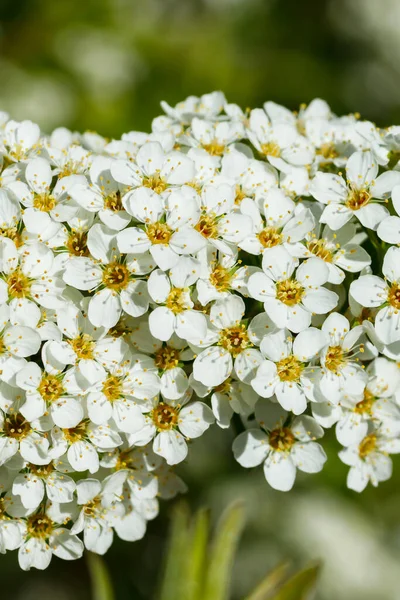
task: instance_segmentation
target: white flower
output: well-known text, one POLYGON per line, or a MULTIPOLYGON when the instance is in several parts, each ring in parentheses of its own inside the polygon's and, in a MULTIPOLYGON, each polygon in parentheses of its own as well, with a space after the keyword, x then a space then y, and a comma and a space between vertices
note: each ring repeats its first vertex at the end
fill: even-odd
POLYGON ((214 122, 194 117, 191 122, 190 127, 182 138, 182 142, 193 147, 199 147, 211 155, 219 157, 225 153, 231 144, 244 137, 244 129, 242 123, 236 120, 230 121, 226 121, 214 122))
POLYGON ((332 231, 328 226, 322 227, 318 225, 315 230, 305 236, 305 241, 294 245, 287 246, 290 253, 295 257, 302 258, 317 257, 324 261, 329 271, 328 283, 339 284, 345 279, 345 271, 350 272, 359 272, 371 264, 371 258, 364 248, 361 247, 356 241, 356 226, 352 223, 348 223, 337 231, 332 231))
POLYGON ((47 568, 50 563, 53 554, 56 556, 65 560, 74 560, 80 558, 83 553, 83 545, 80 539, 68 529, 62 526, 62 522, 53 520, 51 510, 45 510, 39 509, 38 512, 34 513, 27 517, 24 523, 24 539, 19 549, 18 556, 19 563, 21 568, 26 571, 33 567, 42 570, 47 568))
POLYGON ((400 172, 388 171, 378 176, 378 165, 371 152, 366 152, 355 152, 348 160, 346 170, 346 179, 338 175, 318 172, 312 181, 310 192, 318 201, 326 205, 321 217, 321 222, 328 224, 331 229, 335 231, 339 229, 349 221, 354 214, 364 227, 375 230, 378 228, 379 223, 389 215, 388 209, 378 202, 388 198, 394 186, 400 183, 400 172))
POLYGON ((267 248, 284 245, 290 253, 292 245, 301 242, 314 226, 315 222, 311 211, 300 203, 296 204, 281 190, 273 189, 258 198, 258 204, 262 206, 264 219, 261 215, 257 203, 247 199, 243 200, 240 207, 241 212, 251 217, 253 221, 253 228, 254 232, 239 243, 240 248, 251 254, 261 255, 267 248))
POLYGON ((189 123, 191 118, 196 115, 204 117, 209 119, 217 117, 224 107, 226 103, 225 95, 221 92, 214 92, 205 94, 200 97, 190 96, 184 100, 172 107, 165 101, 161 101, 161 107, 169 117, 179 122, 185 123, 189 123))
POLYGON ((314 150, 312 146, 306 138, 298 133, 294 125, 286 122, 281 122, 275 123, 271 121, 264 110, 260 109, 255 109, 251 111, 247 133, 250 140, 257 150, 268 159, 271 164, 279 169, 283 166, 285 162, 295 166, 301 166, 313 163, 314 150))
POLYGON ((71 533, 76 534, 83 531, 84 535, 84 544, 87 549, 98 554, 104 554, 113 542, 113 533, 112 526, 113 522, 119 515, 123 514, 123 505, 118 501, 117 494, 119 487, 112 484, 114 483, 106 479, 102 483, 96 479, 83 479, 77 482, 77 502, 81 509, 79 516, 77 520, 72 527, 71 533))
POLYGON ((204 314, 194 309, 194 304, 191 299, 190 286, 194 284, 198 277, 196 260, 191 259, 181 260, 177 267, 170 272, 170 277, 159 269, 152 272, 148 280, 148 292, 154 302, 164 306, 156 306, 149 315, 149 326, 151 334, 156 338, 163 341, 168 341, 174 332, 181 338, 196 343, 206 335, 207 323, 204 314))
POLYGON ((391 247, 386 253, 383 261, 382 272, 387 282, 381 278, 375 275, 363 275, 351 283, 350 288, 350 294, 361 306, 369 308, 380 308, 375 319, 375 327, 377 335, 384 344, 390 344, 400 340, 400 248, 391 247))
POLYGON ((326 343, 326 335, 321 331, 315 328, 310 328, 298 334, 294 340, 289 331, 284 329, 275 333, 267 334, 263 339, 260 346, 261 353, 267 359, 261 363, 251 384, 255 391, 263 398, 275 395, 278 401, 284 409, 298 415, 304 412, 307 406, 307 397, 311 382, 315 377, 316 367, 306 364, 316 357, 326 343))
POLYGON ((305 261, 298 267, 298 260, 291 256, 284 247, 278 246, 264 251, 262 262, 263 273, 255 273, 249 278, 248 287, 250 296, 264 303, 264 309, 279 328, 286 328, 295 333, 299 332, 310 326, 312 314, 325 314, 337 306, 338 298, 336 293, 321 287, 327 282, 329 275, 329 269, 322 260, 314 258, 305 261))
POLYGON ((28 509, 34 509, 38 508, 44 497, 45 493, 51 502, 60 503, 67 503, 73 501, 73 496, 76 486, 74 480, 63 472, 57 471, 57 463, 50 462, 47 464, 38 466, 31 464, 27 465, 26 471, 16 476, 13 482, 12 489, 12 493, 17 496, 20 495, 23 506, 28 509))
POLYGON ((254 406, 258 399, 258 394, 253 390, 251 386, 229 377, 221 384, 213 388, 208 387, 191 377, 190 384, 197 396, 202 397, 208 396, 211 392, 211 407, 215 417, 217 425, 222 428, 228 428, 234 413, 247 417, 254 411, 254 406))
POLYGON ((45 465, 49 463, 51 459, 49 453, 49 442, 45 433, 38 430, 28 421, 24 417, 20 412, 11 411, 7 413, 0 412, 0 464, 2 465, 6 463, 19 452, 22 458, 26 461, 35 465, 45 465))
POLYGON ((321 471, 326 460, 325 452, 319 444, 313 441, 323 435, 323 430, 311 417, 303 415, 294 419, 291 424, 285 424, 287 413, 277 404, 273 404, 268 401, 260 400, 256 406, 256 418, 262 428, 250 429, 240 434, 233 442, 233 452, 236 460, 245 468, 250 468, 263 464, 265 478, 272 488, 282 491, 289 491, 293 486, 296 476, 296 468, 307 473, 315 473, 321 471))
MULTIPOLYGON (((245 310, 244 301, 239 296, 231 295, 212 304, 210 312, 211 327, 202 342, 198 344, 200 348, 207 347, 196 358, 193 364, 193 377, 206 386, 219 386, 230 376, 233 370, 238 378, 244 382, 249 383, 262 359, 260 352, 254 348, 247 326, 242 321, 245 310)), ((265 322, 266 328, 270 322, 266 315, 265 322)), ((251 331, 252 322, 249 327, 251 331)))
POLYGON ((363 393, 367 377, 360 363, 359 357, 363 351, 363 345, 356 345, 363 331, 362 326, 357 326, 350 329, 350 324, 346 317, 338 313, 331 313, 321 327, 329 342, 321 352, 320 360, 322 369, 321 376, 318 380, 315 400, 319 400, 319 394, 323 395, 321 399, 336 404, 341 400, 343 396, 352 395, 357 396, 363 393))
MULTIPOLYGON (((110 170, 113 163, 113 159, 101 156, 96 156, 93 160, 90 169, 90 182, 80 177, 68 192, 78 205, 88 211, 97 213, 102 223, 108 227, 115 230, 120 230, 127 226, 130 220, 130 217, 125 210, 122 204, 120 187, 111 174, 110 170)), ((61 178, 60 183, 63 184, 65 178, 61 178)))
MULTIPOLYGON (((149 251, 157 264, 161 269, 166 270, 175 266, 179 260, 179 256, 193 254, 199 251, 207 242, 194 227, 200 218, 200 210, 196 198, 197 194, 192 188, 171 191, 164 203, 156 193, 146 188, 140 188, 132 199, 132 204, 127 206, 128 212, 134 216, 137 221, 144 224, 140 227, 130 227, 120 232, 117 237, 117 242, 120 252, 127 253, 139 254, 149 251)), ((126 196, 123 202, 127 203, 126 196)))
POLYGON ((128 437, 129 442, 138 445, 144 445, 153 440, 153 451, 164 458, 170 466, 176 464, 186 459, 188 451, 186 440, 199 437, 205 432, 214 421, 213 413, 207 405, 201 402, 193 402, 189 404, 179 404, 167 399, 154 399, 151 412, 146 416, 146 422, 142 430, 128 437))
POLYGON ((95 224, 91 229, 88 236, 88 247, 96 262, 92 258, 80 257, 73 257, 68 261, 64 274, 64 281, 75 288, 95 292, 90 299, 88 307, 88 318, 94 326, 110 328, 115 325, 124 311, 131 316, 140 316, 148 311, 148 296, 145 282, 135 277, 151 270, 145 255, 138 258, 132 255, 121 256, 117 249, 115 231, 109 229, 103 225, 95 224))
POLYGON ((347 486, 355 491, 359 492, 363 491, 369 482, 376 488, 380 482, 390 479, 392 472, 392 461, 388 454, 400 452, 400 439, 388 437, 380 429, 373 429, 360 442, 343 449, 339 452, 339 456, 342 461, 350 467, 347 479, 347 486))
POLYGON ((40 130, 38 125, 32 122, 27 120, 20 122, 9 120, 4 129, 3 145, 7 157, 13 162, 17 162, 25 160, 37 149, 40 136, 40 130))

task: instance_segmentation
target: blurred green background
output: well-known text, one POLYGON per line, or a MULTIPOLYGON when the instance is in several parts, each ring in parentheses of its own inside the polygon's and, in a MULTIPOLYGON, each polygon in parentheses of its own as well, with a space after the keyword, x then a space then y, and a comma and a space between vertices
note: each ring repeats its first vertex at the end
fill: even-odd
MULTIPOLYGON (((175 0, 0 0, 0 109, 8 110, 15 119, 35 119, 46 132, 61 124, 77 130, 96 130, 109 137, 118 137, 125 131, 150 129, 151 118, 160 114, 159 102, 162 98, 173 104, 190 95, 223 89, 229 101, 248 107, 260 106, 268 98, 294 109, 316 96, 324 97, 337 113, 355 112, 382 125, 400 123, 400 37, 400 2, 394 0, 175 0)), ((283 495, 268 488, 261 470, 246 471, 234 462, 230 450, 233 433, 214 428, 195 444, 189 460, 177 470, 189 485, 188 501, 193 509, 204 504, 211 507, 215 518, 230 501, 241 498, 246 502, 248 521, 234 571, 232 599, 238 600, 280 559, 290 559, 299 567, 311 558, 321 558, 325 563, 318 598, 322 600, 398 600, 400 555, 400 465, 398 461, 391 481, 360 496, 345 489, 346 468, 336 456, 338 446, 330 433, 324 440, 330 457, 323 474, 299 477, 293 493, 283 495)), ((148 535, 140 543, 115 542, 106 557, 118 600, 152 600, 162 564, 171 503, 163 503, 160 517, 149 525, 148 535)), ((68 563, 55 558, 47 572, 20 573, 15 552, 0 558, 0 575, 4 597, 14 600, 90 600, 89 578, 85 560, 68 563)))

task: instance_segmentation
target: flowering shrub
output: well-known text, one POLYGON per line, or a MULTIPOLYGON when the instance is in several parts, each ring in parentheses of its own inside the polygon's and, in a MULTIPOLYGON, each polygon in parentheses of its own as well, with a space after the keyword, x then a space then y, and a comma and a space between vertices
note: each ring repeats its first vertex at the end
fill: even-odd
POLYGON ((147 521, 157 515, 159 502, 185 490, 185 484, 171 469, 186 458, 191 441, 213 426, 228 428, 233 417, 243 430, 233 442, 233 457, 245 468, 263 465, 266 480, 275 490, 291 490, 298 470, 314 474, 322 469, 327 458, 319 441, 325 429, 335 426, 342 461, 350 467, 347 486, 357 491, 390 478, 392 465, 389 455, 400 451, 400 271, 400 127, 381 130, 353 115, 337 118, 324 101, 316 99, 296 114, 272 102, 245 113, 218 92, 188 99, 174 107, 161 103, 166 114, 153 120, 151 134, 132 131, 111 142, 94 133, 79 134, 60 128, 45 136, 32 121, 16 122, 1 114, 0 275, 0 552, 18 548, 21 568, 47 568, 53 554, 67 560, 81 557, 83 546, 102 555, 112 543, 114 533, 131 542, 144 536, 147 521))

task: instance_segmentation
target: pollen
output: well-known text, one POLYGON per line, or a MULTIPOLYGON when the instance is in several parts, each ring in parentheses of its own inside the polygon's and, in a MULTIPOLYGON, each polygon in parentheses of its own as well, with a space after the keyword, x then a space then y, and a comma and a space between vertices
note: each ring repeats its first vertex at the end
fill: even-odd
POLYGON ((30 423, 19 413, 11 414, 6 416, 4 421, 3 428, 4 435, 7 437, 17 439, 19 440, 24 438, 28 435, 31 430, 30 423))
POLYGON ((27 520, 27 531, 30 537, 36 538, 44 540, 48 538, 51 534, 54 528, 53 521, 43 513, 41 512, 36 514, 29 516, 27 520))
POLYGON ((215 287, 218 292, 223 292, 229 290, 231 286, 231 271, 225 268, 220 265, 218 265, 211 273, 209 277, 210 283, 215 287))
POLYGON ((56 200, 51 194, 47 193, 40 194, 35 194, 33 201, 33 207, 42 212, 49 212, 55 208, 56 204, 56 200))
POLYGON ((397 282, 393 282, 389 290, 388 295, 388 300, 389 304, 395 308, 396 310, 400 310, 400 286, 397 282))
POLYGON ((178 422, 178 409, 171 406, 161 401, 153 410, 151 413, 151 417, 157 429, 161 431, 165 431, 170 430, 177 426, 178 422))
POLYGON ((215 156, 222 156, 225 150, 225 145, 220 143, 219 143, 217 139, 213 139, 210 143, 206 144, 202 144, 202 146, 210 155, 215 156))
POLYGON ((112 402, 122 397, 123 388, 122 387, 122 380, 115 376, 110 375, 104 382, 102 388, 103 393, 110 402, 112 402))
POLYGON ((273 227, 267 227, 257 234, 257 237, 259 241, 264 248, 271 248, 278 245, 282 242, 283 237, 279 230, 273 227))
POLYGON ((354 409, 354 413, 360 414, 371 415, 373 405, 375 401, 375 398, 371 392, 366 389, 364 391, 364 399, 357 403, 354 409))
POLYGON ((173 231, 166 223, 157 222, 147 225, 146 232, 150 241, 154 244, 168 244, 169 240, 173 234, 173 231))
POLYGON ((276 283, 276 298, 286 305, 291 306, 298 304, 301 300, 304 294, 304 289, 298 281, 290 279, 287 279, 276 283))
POLYGON ((371 198, 371 194, 367 190, 363 189, 359 190, 353 187, 349 193, 345 205, 351 210, 356 211, 362 208, 368 204, 371 198))
POLYGON ((261 153, 266 156, 272 156, 277 158, 280 157, 281 151, 279 145, 274 142, 267 142, 269 143, 262 144, 261 147, 261 153))
POLYGON ((299 381, 302 372, 304 368, 304 364, 299 361, 294 355, 291 355, 282 359, 276 364, 278 375, 281 381, 285 381, 290 382, 299 381))
POLYGON ((307 243, 307 247, 310 253, 323 260, 326 262, 331 263, 333 262, 333 255, 331 251, 327 248, 327 244, 326 240, 322 239, 314 239, 307 243))
POLYGON ((12 298, 25 298, 29 296, 31 288, 32 280, 23 273, 19 267, 18 268, 6 276, 6 284, 7 282, 9 296, 12 298))
POLYGON ((195 227, 195 229, 203 235, 203 237, 208 238, 214 239, 218 237, 218 223, 217 218, 215 214, 203 214, 195 227))
POLYGON ((118 262, 110 263, 104 267, 102 278, 103 283, 107 288, 118 291, 126 288, 129 282, 130 277, 130 273, 126 266, 118 262))
POLYGON ((269 445, 275 450, 281 452, 287 452, 291 449, 295 442, 295 437, 290 429, 286 427, 280 427, 272 430, 269 435, 269 445))
POLYGON ((186 288, 172 288, 167 298, 166 303, 167 308, 171 310, 174 314, 178 314, 182 312, 187 309, 186 294, 186 288))
POLYGON ((332 160, 338 157, 339 155, 333 143, 326 143, 324 144, 323 144, 316 150, 316 154, 323 157, 324 159, 328 160, 332 160))
POLYGON ((6 237, 14 241, 15 244, 18 249, 23 244, 22 237, 20 232, 16 226, 12 227, 4 228, 0 228, 0 237, 6 237))
POLYGON ((143 179, 143 186, 151 189, 157 193, 160 194, 166 190, 167 188, 167 182, 161 177, 159 173, 157 173, 149 177, 143 179))
POLYGON ((325 358, 325 367, 332 372, 337 373, 341 369, 345 362, 344 354, 343 350, 341 346, 329 346, 325 358))
POLYGON ((165 345, 155 352, 155 365, 161 370, 167 370, 172 369, 178 366, 180 358, 180 352, 176 349, 167 345, 165 345))
POLYGON ((95 343, 92 337, 88 334, 82 334, 77 337, 67 341, 71 346, 79 359, 93 359, 94 355, 95 343))
POLYGON ((360 458, 364 458, 366 457, 376 449, 377 442, 377 438, 376 434, 372 433, 368 435, 361 441, 361 442, 359 446, 359 456, 360 458))
POLYGON ((220 338, 218 344, 228 351, 232 356, 236 357, 247 348, 252 345, 249 338, 245 324, 239 324, 239 325, 224 329, 220 331, 220 338))
POLYGON ((86 438, 89 421, 90 420, 86 419, 81 421, 78 425, 72 428, 66 428, 62 429, 65 438, 68 443, 72 444, 76 442, 81 441, 86 438))
POLYGON ((113 212, 117 212, 125 210, 124 209, 121 199, 121 195, 119 190, 118 190, 108 195, 104 200, 104 208, 109 210, 113 212))
POLYGON ((59 399, 65 391, 62 384, 61 380, 55 375, 49 374, 45 374, 42 378, 38 387, 38 391, 42 397, 46 402, 51 403, 59 399))
POLYGON ((72 230, 68 233, 68 238, 66 243, 66 247, 69 253, 74 256, 82 256, 86 257, 90 255, 89 250, 87 244, 87 232, 80 232, 72 230))

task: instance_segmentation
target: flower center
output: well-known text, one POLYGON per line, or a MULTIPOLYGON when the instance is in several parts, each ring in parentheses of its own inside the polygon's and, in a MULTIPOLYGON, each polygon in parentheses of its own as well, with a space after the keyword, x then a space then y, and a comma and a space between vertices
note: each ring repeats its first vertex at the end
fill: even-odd
POLYGON ((11 298, 24 298, 29 296, 31 287, 31 282, 30 278, 23 274, 19 267, 15 270, 6 277, 6 282, 8 286, 8 293, 11 298))
POLYGON ((246 191, 245 193, 240 185, 236 185, 235 191, 236 191, 235 199, 234 201, 235 205, 239 206, 244 198, 248 197, 247 196, 246 191))
POLYGON ((277 363, 276 363, 278 375, 281 381, 298 381, 304 368, 304 364, 302 364, 295 356, 291 355, 282 359, 277 363))
POLYGON ((231 383, 231 378, 229 377, 222 383, 214 388, 214 393, 218 393, 224 395, 229 395, 232 386, 231 383))
POLYGON ((371 392, 365 389, 364 394, 364 399, 356 404, 355 409, 354 407, 354 412, 360 414, 365 414, 369 415, 371 414, 373 403, 374 405, 375 398, 371 392))
POLYGON ((45 401, 51 403, 59 399, 60 397, 65 391, 62 384, 60 380, 57 376, 49 374, 45 374, 42 378, 40 383, 38 387, 38 391, 42 397, 45 401))
POLYGON ((345 205, 351 210, 356 211, 368 204, 371 198, 371 194, 367 190, 363 189, 360 190, 352 188, 349 193, 345 205))
POLYGON ((287 279, 276 283, 276 298, 286 305, 291 306, 298 304, 301 300, 304 293, 304 289, 298 281, 296 280, 287 279))
POLYGON ((280 157, 281 150, 279 146, 279 145, 274 142, 267 142, 269 143, 262 144, 261 147, 261 152, 262 154, 271 156, 276 157, 280 157))
POLYGON ((0 355, 4 354, 6 351, 6 346, 5 344, 2 336, 0 336, 0 355))
POLYGON ((124 208, 122 204, 120 191, 119 190, 112 193, 104 199, 104 208, 109 210, 113 212, 118 212, 124 210, 124 208))
POLYGON ((143 179, 143 186, 151 189, 157 193, 160 194, 166 190, 167 186, 167 182, 166 182, 161 178, 159 174, 155 174, 151 176, 143 179))
POLYGON ((230 289, 231 277, 231 271, 225 268, 220 265, 218 265, 211 273, 209 277, 211 284, 215 287, 217 291, 221 292, 226 291, 230 289))
POLYGON ((341 346, 329 346, 325 358, 325 367, 332 372, 337 373, 341 368, 345 362, 344 357, 344 353, 341 346))
POLYGON ((172 288, 168 296, 166 301, 166 305, 174 314, 178 314, 182 312, 187 309, 186 292, 186 288, 172 288))
POLYGON ((92 338, 89 334, 82 334, 72 340, 68 340, 68 342, 71 346, 79 359, 93 359, 94 355, 93 352, 95 348, 95 343, 92 338))
POLYGON ((400 285, 396 282, 394 282, 391 286, 388 293, 388 301, 396 310, 400 310, 400 285))
POLYGON ((130 274, 126 266, 120 263, 114 262, 115 263, 110 263, 104 267, 102 278, 103 284, 108 288, 114 290, 121 290, 126 288, 129 282, 130 274))
POLYGON ((71 444, 83 440, 86 436, 89 420, 85 419, 74 428, 62 429, 65 439, 71 444))
POLYGON ((135 468, 134 464, 135 462, 131 454, 130 455, 131 450, 129 450, 124 452, 120 452, 115 466, 115 470, 129 469, 133 469, 135 468))
POLYGON ((164 431, 173 429, 178 423, 178 409, 171 406, 163 402, 160 402, 157 407, 155 407, 151 413, 151 417, 154 423, 158 430, 164 431))
POLYGON ((368 435, 361 441, 361 442, 359 446, 359 456, 360 458, 364 458, 374 451, 376 447, 377 438, 376 434, 372 433, 368 435))
POLYGON ((326 240, 322 239, 317 239, 315 240, 311 240, 307 245, 308 250, 313 254, 326 262, 331 263, 333 259, 333 255, 331 251, 326 247, 326 240))
POLYGON ((279 427, 271 431, 269 435, 269 444, 274 450, 282 452, 288 452, 291 448, 295 442, 295 438, 292 432, 289 428, 285 427, 279 427))
POLYGON ((44 465, 37 465, 30 463, 27 464, 27 468, 29 468, 30 473, 42 478, 46 479, 50 474, 54 472, 55 468, 52 462, 48 463, 50 464, 44 465))
POLYGON ((217 139, 213 139, 210 143, 206 144, 202 144, 202 146, 210 155, 215 156, 222 156, 225 150, 225 145, 219 143, 217 139))
POLYGON ((273 227, 266 227, 259 233, 257 235, 258 238, 263 247, 267 248, 271 248, 278 245, 282 242, 282 235, 279 230, 273 227))
POLYGON ((248 335, 246 327, 244 324, 239 324, 239 325, 224 329, 220 331, 220 338, 218 344, 228 351, 232 356, 236 357, 244 350, 251 345, 248 335))
POLYGON ((195 227, 195 229, 201 233, 205 238, 209 238, 214 239, 218 237, 218 224, 216 216, 212 214, 203 214, 195 227))
POLYGON ((124 317, 121 317, 115 326, 111 328, 108 332, 110 336, 117 338, 126 336, 132 333, 133 331, 132 327, 129 325, 124 317))
POLYGON ((15 244, 17 248, 21 246, 23 242, 22 243, 22 238, 20 232, 19 232, 17 227, 16 226, 14 227, 4 228, 0 228, 0 237, 6 237, 14 241, 15 244))
POLYGON ((122 380, 115 376, 110 375, 104 382, 102 388, 103 393, 110 402, 112 402, 118 399, 122 396, 122 380))
POLYGON ((33 206, 38 210, 44 212, 49 212, 54 209, 56 205, 56 201, 52 195, 48 193, 44 193, 40 194, 35 194, 33 202, 33 206))
POLYGON ((339 155, 333 143, 326 143, 324 144, 323 144, 316 150, 316 154, 319 155, 328 160, 332 160, 338 157, 339 155))
POLYGON ((180 356, 180 352, 176 349, 166 345, 157 350, 155 354, 155 363, 158 368, 162 370, 166 370, 171 369, 177 367, 179 362, 180 356))
POLYGON ((98 512, 101 507, 101 496, 97 496, 91 500, 84 505, 83 507, 83 511, 86 517, 93 518, 95 517, 98 512))
POLYGON ((168 244, 169 241, 173 233, 173 231, 166 223, 156 222, 148 225, 146 230, 148 237, 153 244, 168 244))
POLYGON ((87 232, 80 232, 71 230, 68 235, 68 239, 66 243, 66 247, 69 253, 74 256, 82 256, 86 257, 90 255, 89 250, 87 246, 87 232))
POLYGON ((27 531, 30 536, 35 538, 44 539, 48 538, 51 534, 54 528, 52 520, 43 513, 38 513, 27 518, 27 531))
POLYGON ((3 430, 5 436, 10 438, 21 439, 25 438, 31 430, 30 423, 19 413, 15 414, 11 414, 6 416, 4 421, 3 430))

